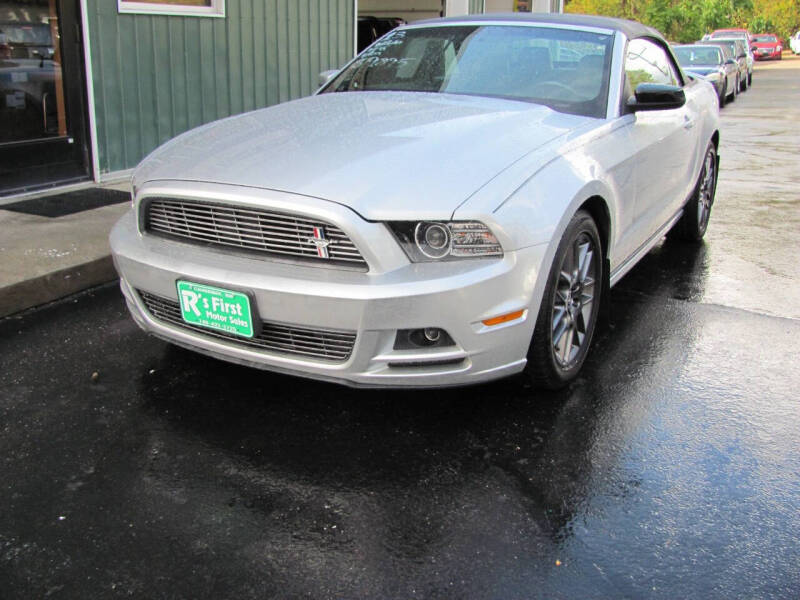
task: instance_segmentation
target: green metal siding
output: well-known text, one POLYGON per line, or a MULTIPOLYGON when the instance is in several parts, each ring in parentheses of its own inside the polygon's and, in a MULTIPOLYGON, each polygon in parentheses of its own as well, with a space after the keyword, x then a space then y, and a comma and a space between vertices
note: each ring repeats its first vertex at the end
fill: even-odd
POLYGON ((485 0, 469 0, 469 14, 480 14, 484 13, 485 5, 485 0))
POLYGON ((118 14, 116 2, 109 0, 88 0, 87 4, 100 171, 104 173, 131 168, 153 149, 181 132, 216 119, 308 95, 316 89, 319 72, 341 66, 353 56, 353 0, 226 0, 226 18, 118 14))

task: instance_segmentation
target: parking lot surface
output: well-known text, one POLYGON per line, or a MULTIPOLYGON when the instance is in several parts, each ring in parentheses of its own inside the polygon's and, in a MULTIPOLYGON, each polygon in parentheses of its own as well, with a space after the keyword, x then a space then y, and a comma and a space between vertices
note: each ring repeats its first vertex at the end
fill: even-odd
POLYGON ((800 333, 800 274, 798 141, 800 60, 758 66, 753 88, 723 110, 722 174, 708 236, 701 246, 662 243, 614 289, 612 321, 599 337, 581 379, 561 393, 543 395, 516 378, 478 387, 437 391, 359 391, 237 367, 178 349, 141 333, 127 315, 119 291, 112 285, 0 322, 0 457, 0 598, 62 597, 233 598, 797 598, 800 591, 800 462, 797 352, 800 333))

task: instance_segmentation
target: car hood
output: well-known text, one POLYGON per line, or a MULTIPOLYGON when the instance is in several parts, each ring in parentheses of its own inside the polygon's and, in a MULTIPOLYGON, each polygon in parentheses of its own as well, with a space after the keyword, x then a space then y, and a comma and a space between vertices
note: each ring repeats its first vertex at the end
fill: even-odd
POLYGON ((602 122, 598 119, 562 114, 540 105, 500 99, 410 92, 359 92, 322 94, 218 121, 183 134, 161 147, 142 162, 133 178, 137 188, 149 181, 166 180, 199 181, 271 189, 325 199, 346 205, 368 219, 445 217, 450 214, 473 193, 519 158, 576 130, 602 122))
POLYGON ((684 67, 684 70, 694 74, 705 76, 715 73, 719 71, 720 67, 710 66, 692 66, 690 67, 684 67))

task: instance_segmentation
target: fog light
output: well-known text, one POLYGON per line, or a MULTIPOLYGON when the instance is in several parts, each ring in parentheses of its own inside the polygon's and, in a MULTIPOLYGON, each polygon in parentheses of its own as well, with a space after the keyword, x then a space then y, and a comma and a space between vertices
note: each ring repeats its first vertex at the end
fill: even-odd
POLYGON ((399 350, 446 347, 455 345, 455 343, 449 334, 441 328, 429 327, 427 328, 398 330, 395 341, 394 349, 399 350))
POLYGON ((424 328, 424 335, 425 339, 432 343, 437 342, 441 337, 441 330, 437 328, 424 328))

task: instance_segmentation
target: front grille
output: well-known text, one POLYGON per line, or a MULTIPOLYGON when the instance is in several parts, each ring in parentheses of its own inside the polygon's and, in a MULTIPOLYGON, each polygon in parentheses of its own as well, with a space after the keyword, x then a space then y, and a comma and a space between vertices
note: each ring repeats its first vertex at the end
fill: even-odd
POLYGON ((264 321, 258 335, 252 338, 246 338, 190 324, 183 320, 180 307, 178 302, 142 291, 136 290, 149 312, 158 320, 183 329, 191 330, 206 336, 232 342, 236 344, 265 350, 276 353, 300 356, 317 359, 342 362, 348 359, 352 351, 356 337, 355 332, 310 328, 264 321))
POLYGON ((346 265, 366 270, 368 264, 350 239, 341 229, 325 221, 262 209, 182 199, 159 197, 145 200, 143 204, 145 213, 143 222, 145 231, 200 244, 225 247, 272 256, 305 260, 319 264, 346 265), (321 248, 318 244, 324 238, 329 244, 321 248))

